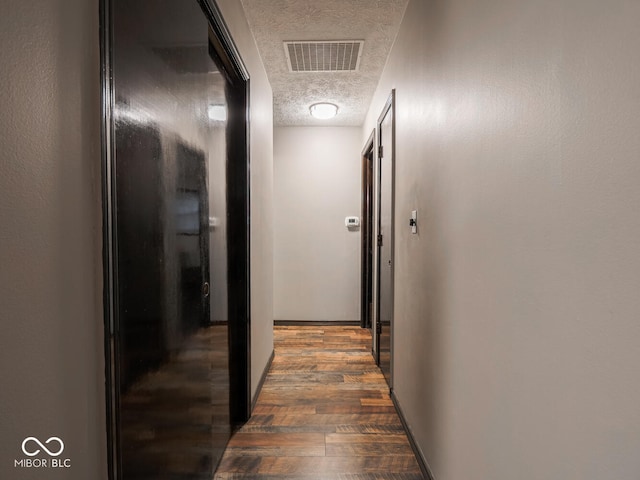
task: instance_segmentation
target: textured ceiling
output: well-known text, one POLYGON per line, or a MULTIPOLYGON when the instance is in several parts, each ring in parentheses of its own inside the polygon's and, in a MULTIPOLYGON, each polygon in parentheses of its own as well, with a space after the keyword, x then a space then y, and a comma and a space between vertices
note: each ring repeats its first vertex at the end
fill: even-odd
POLYGON ((241 0, 264 63, 274 93, 274 124, 280 126, 303 125, 334 125, 361 126, 396 35, 408 0, 241 0), (283 42, 294 40, 365 40, 359 70, 355 72, 290 72, 287 64, 283 42), (309 116, 309 105, 323 101, 338 104, 340 111, 334 119, 321 121, 309 116))

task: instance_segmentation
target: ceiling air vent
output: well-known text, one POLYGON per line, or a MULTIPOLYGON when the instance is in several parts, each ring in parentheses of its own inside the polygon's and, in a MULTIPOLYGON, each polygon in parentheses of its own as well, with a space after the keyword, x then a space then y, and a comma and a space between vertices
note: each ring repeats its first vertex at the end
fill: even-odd
POLYGON ((358 71, 364 41, 353 41, 298 41, 284 42, 284 47, 290 71, 293 72, 323 72, 354 71, 358 71))

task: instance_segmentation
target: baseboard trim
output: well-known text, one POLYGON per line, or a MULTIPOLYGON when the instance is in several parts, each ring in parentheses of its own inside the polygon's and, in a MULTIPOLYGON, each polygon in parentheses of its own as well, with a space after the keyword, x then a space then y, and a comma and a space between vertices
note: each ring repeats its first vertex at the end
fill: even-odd
POLYGON ((264 369, 259 382, 254 396, 251 403, 251 413, 254 409, 266 379, 274 358, 275 352, 272 350, 271 354, 264 369))
POLYGON ((419 449, 400 406, 397 398, 393 390, 391 390, 391 398, 408 438, 411 446, 423 475, 428 480, 435 480, 431 470, 421 450, 419 449))
POLYGON ((274 320, 274 326, 340 326, 360 326, 360 320, 350 320, 328 321, 297 320, 274 320))

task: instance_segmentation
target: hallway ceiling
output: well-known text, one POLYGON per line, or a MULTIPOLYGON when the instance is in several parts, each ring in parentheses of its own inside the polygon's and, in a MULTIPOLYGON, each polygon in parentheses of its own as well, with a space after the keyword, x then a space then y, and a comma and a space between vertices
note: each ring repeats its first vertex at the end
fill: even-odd
POLYGON ((274 102, 274 126, 322 125, 361 126, 396 35, 408 0, 242 0, 248 21, 264 63, 273 90, 274 102), (327 41, 332 40, 364 40, 358 71, 308 72, 290 72, 284 46, 284 41, 327 41), (318 120, 310 116, 309 106, 318 102, 331 102, 339 106, 339 114, 331 120, 318 120))

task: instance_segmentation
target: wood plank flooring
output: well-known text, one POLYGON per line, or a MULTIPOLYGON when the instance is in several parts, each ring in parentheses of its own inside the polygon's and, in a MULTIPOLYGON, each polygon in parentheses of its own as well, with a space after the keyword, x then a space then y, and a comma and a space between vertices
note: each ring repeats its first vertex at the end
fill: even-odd
POLYGON ((384 377, 374 362, 371 353, 371 337, 369 331, 356 327, 334 326, 289 326, 275 328, 275 357, 250 421, 232 437, 214 478, 219 480, 243 478, 261 480, 290 479, 329 480, 333 479, 366 480, 386 479, 417 480, 423 478, 399 418, 392 403, 384 377))

